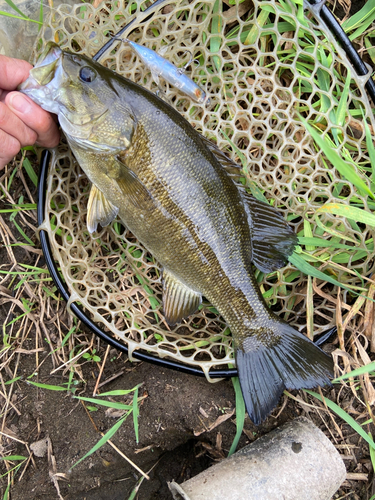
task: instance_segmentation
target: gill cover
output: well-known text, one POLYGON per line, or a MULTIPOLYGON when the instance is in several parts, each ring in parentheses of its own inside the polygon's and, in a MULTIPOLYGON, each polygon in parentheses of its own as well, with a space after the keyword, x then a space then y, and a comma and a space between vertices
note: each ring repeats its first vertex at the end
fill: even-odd
POLYGON ((28 79, 19 86, 19 90, 27 95, 44 109, 58 115, 60 124, 70 143, 86 149, 105 151, 121 151, 129 147, 134 128, 133 120, 129 106, 124 99, 119 98, 119 93, 115 88, 114 78, 116 74, 84 56, 61 50, 57 44, 49 42, 32 70, 28 79))

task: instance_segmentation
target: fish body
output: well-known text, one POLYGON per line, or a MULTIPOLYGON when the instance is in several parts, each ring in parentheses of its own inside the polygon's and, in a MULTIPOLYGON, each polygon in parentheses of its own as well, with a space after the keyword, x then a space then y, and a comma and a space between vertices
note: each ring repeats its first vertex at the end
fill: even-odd
POLYGON ((128 39, 120 39, 125 43, 129 45, 147 67, 149 68, 156 83, 159 84, 159 77, 161 77, 173 86, 179 89, 183 93, 184 93, 200 104, 204 104, 207 99, 206 93, 190 78, 184 73, 184 69, 180 69, 153 50, 139 44, 128 39))
POLYGON ((284 220, 274 209, 239 190, 227 172, 228 158, 205 139, 173 108, 150 92, 85 57, 62 51, 54 44, 50 43, 21 89, 43 108, 56 113, 78 162, 92 183, 88 206, 88 230, 93 233, 99 224, 107 226, 117 215, 161 264, 163 271, 163 307, 167 322, 174 324, 196 311, 204 295, 224 317, 232 333, 240 382, 247 410, 254 423, 259 424, 276 405, 284 388, 310 388, 328 383, 333 370, 332 360, 302 334, 291 327, 267 308, 253 273, 252 262, 267 273, 282 266, 295 247, 296 237, 284 220))

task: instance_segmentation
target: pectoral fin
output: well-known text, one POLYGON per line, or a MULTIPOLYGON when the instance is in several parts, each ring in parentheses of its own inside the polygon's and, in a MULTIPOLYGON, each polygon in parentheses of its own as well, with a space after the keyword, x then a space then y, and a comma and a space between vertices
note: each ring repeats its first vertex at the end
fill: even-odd
POLYGON ((131 201, 135 207, 141 210, 150 210, 155 207, 155 203, 151 194, 143 183, 138 177, 122 160, 121 156, 116 157, 117 163, 116 168, 114 168, 108 172, 109 177, 113 178, 116 182, 123 195, 131 201))
POLYGON ((106 199, 103 193, 93 184, 90 193, 88 202, 87 213, 87 223, 88 231, 92 233, 97 230, 97 226, 99 222, 102 226, 106 226, 117 216, 119 209, 113 205, 110 201, 106 199))
POLYGON ((298 240, 296 235, 281 214, 272 207, 248 194, 241 192, 242 196, 247 208, 250 228, 251 232, 252 254, 252 262, 263 272, 268 273, 278 269, 284 266, 288 258, 293 252, 298 240))
POLYGON ((194 291, 185 285, 172 274, 170 272, 163 270, 163 308, 165 317, 169 325, 173 325, 179 322, 183 319, 196 311, 202 300, 201 294, 194 291))

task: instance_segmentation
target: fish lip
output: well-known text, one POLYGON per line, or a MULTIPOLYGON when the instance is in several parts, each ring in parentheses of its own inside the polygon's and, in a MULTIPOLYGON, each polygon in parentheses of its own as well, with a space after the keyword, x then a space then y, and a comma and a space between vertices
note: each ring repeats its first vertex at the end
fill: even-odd
POLYGON ((19 85, 18 84, 17 90, 26 94, 28 90, 32 90, 41 88, 41 85, 30 75, 26 80, 19 85))
POLYGON ((29 77, 22 83, 17 88, 20 92, 28 96, 37 104, 47 111, 60 115, 59 114, 61 107, 58 101, 60 91, 61 83, 67 76, 64 71, 62 62, 63 58, 63 52, 57 44, 49 42, 34 67, 30 71, 29 77))
POLYGON ((61 60, 57 60, 51 67, 51 73, 48 74, 48 78, 51 77, 47 84, 39 81, 33 74, 34 69, 30 70, 30 75, 17 89, 22 93, 28 96, 37 104, 47 111, 58 114, 59 110, 59 106, 56 100, 60 91, 59 84, 62 78, 63 69, 62 67, 61 60))
POLYGON ((52 42, 48 42, 45 48, 39 57, 35 65, 34 64, 34 69, 37 68, 48 65, 61 58, 63 52, 62 50, 56 43, 52 42))
POLYGON ((43 87, 46 90, 50 91, 47 85, 44 81, 40 81, 40 77, 43 73, 40 68, 46 69, 49 65, 51 70, 47 73, 47 77, 52 75, 51 81, 59 68, 61 68, 62 51, 58 45, 53 42, 49 42, 34 67, 30 70, 29 77, 16 88, 27 95, 26 91, 37 90, 43 87))
POLYGON ((56 60, 60 59, 62 54, 62 50, 56 43, 52 42, 48 42, 45 49, 39 58, 35 66, 33 67, 38 67, 46 65, 56 60))

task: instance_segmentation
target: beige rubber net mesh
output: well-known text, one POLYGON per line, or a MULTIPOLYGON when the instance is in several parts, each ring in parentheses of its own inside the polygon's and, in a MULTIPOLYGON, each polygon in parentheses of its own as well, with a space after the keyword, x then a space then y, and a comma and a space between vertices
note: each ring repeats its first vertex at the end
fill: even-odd
MULTIPOLYGON (((323 39, 319 22, 311 13, 309 22, 292 4, 272 1, 255 2, 244 16, 240 3, 219 16, 213 9, 216 2, 177 0, 156 11, 153 17, 130 34, 130 39, 158 51, 168 43, 166 58, 181 68, 192 58, 199 60, 186 71, 209 95, 211 101, 207 107, 200 106, 162 80, 161 94, 198 130, 218 144, 230 157, 243 166, 244 181, 248 187, 261 190, 269 201, 283 213, 297 233, 322 237, 352 246, 356 242, 357 250, 309 248, 311 254, 327 262, 319 268, 345 284, 362 286, 361 276, 368 276, 375 271, 374 258, 364 245, 375 235, 369 226, 324 213, 319 219, 331 231, 330 235, 317 225, 315 213, 322 204, 337 201, 344 203, 355 195, 361 208, 372 208, 317 150, 299 118, 300 114, 315 122, 320 131, 337 133, 340 140, 339 154, 350 156, 366 170, 370 160, 362 151, 365 138, 363 114, 371 124, 370 106, 363 89, 364 81, 351 73, 352 80, 347 105, 352 113, 342 126, 336 125, 337 89, 343 91, 349 64, 342 52, 332 48, 333 39, 323 39)), ((45 221, 42 227, 47 230, 54 254, 71 294, 71 300, 79 302, 89 316, 102 328, 127 344, 131 355, 134 349, 140 349, 161 357, 167 356, 181 362, 201 367, 209 378, 207 370, 233 362, 230 332, 224 321, 210 304, 205 303, 199 312, 174 328, 168 328, 162 313, 160 272, 158 264, 119 220, 91 236, 86 229, 86 209, 90 185, 66 145, 60 145, 55 154, 49 176, 45 221)), ((142 18, 146 3, 121 1, 103 2, 95 9, 90 3, 73 7, 61 5, 44 25, 36 53, 49 39, 58 42, 62 48, 92 56, 116 32, 134 17, 142 18)), ((310 302, 311 280, 290 265, 267 276, 257 271, 257 278, 268 304, 291 324, 305 333, 307 324, 317 334, 335 325, 335 304, 330 299, 338 294, 335 287, 318 281, 310 302)), ((154 92, 159 91, 150 72, 125 44, 117 42, 99 62, 154 92)), ((351 298, 343 291, 343 301, 351 298)), ((165 245, 174 245, 172 237, 165 245)))

